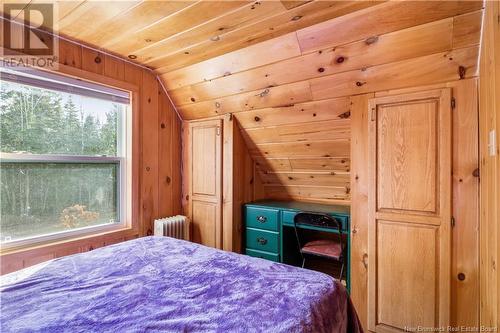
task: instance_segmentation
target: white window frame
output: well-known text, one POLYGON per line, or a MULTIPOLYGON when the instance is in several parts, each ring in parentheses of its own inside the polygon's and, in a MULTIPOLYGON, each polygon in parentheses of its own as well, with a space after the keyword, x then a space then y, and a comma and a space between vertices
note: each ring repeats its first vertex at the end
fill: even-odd
MULTIPOLYGON (((125 230, 132 228, 132 134, 132 91, 111 87, 97 83, 71 78, 59 73, 55 74, 31 69, 30 74, 37 73, 42 77, 59 78, 63 81, 78 82, 83 86, 100 87, 107 93, 115 89, 128 94, 129 102, 123 113, 118 114, 117 145, 117 156, 100 156, 78 155, 50 154, 15 153, 0 153, 0 164, 4 162, 19 163, 45 163, 104 164, 115 164, 118 169, 117 189, 117 206, 118 222, 60 231, 48 234, 44 234, 1 243, 1 250, 9 250, 15 248, 24 248, 28 246, 95 235, 107 232, 125 230)), ((70 92, 78 95, 77 90, 70 92)), ((48 89, 42 86, 38 87, 42 89, 48 89)))

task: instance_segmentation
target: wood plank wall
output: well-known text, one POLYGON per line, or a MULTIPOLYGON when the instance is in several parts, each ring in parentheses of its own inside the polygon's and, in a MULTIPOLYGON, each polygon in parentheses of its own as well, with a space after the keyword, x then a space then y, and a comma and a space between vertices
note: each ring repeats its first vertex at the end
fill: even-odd
POLYGON ((473 175, 478 166, 477 83, 479 46, 483 2, 410 2, 384 3, 190 66, 160 75, 184 120, 194 120, 232 114, 239 124, 241 132, 254 162, 254 167, 264 183, 264 196, 268 198, 289 199, 351 204, 352 220, 352 297, 362 321, 366 328, 367 310, 367 178, 367 102, 370 97, 409 91, 451 87, 456 105, 453 118, 454 137, 453 184, 453 214, 457 222, 453 232, 452 275, 452 324, 470 326, 479 325, 479 301, 478 178, 473 175))
POLYGON ((498 1, 489 1, 486 5, 483 30, 480 64, 479 98, 480 120, 479 130, 480 134, 480 162, 481 190, 480 237, 481 251, 480 262, 481 277, 480 292, 481 300, 480 323, 486 327, 500 327, 500 272, 499 268, 500 254, 500 153, 499 145, 500 129, 500 5, 498 1), (489 152, 490 135, 491 131, 496 131, 496 141, 492 147, 493 153, 489 152))
POLYGON ((239 122, 242 133, 264 185, 266 196, 270 198, 305 200, 332 203, 349 204, 351 197, 350 173, 351 103, 350 96, 384 90, 457 80, 476 76, 479 38, 481 24, 482 2, 449 1, 445 2, 410 2, 382 3, 251 46, 189 66, 162 74, 162 78, 183 119, 188 120, 202 119, 232 113, 239 122))
POLYGON ((140 169, 138 187, 139 195, 137 231, 124 233, 109 233, 93 237, 82 238, 74 241, 61 242, 48 246, 37 247, 1 255, 1 273, 3 274, 54 258, 75 253, 88 251, 103 246, 152 233, 152 223, 154 218, 181 214, 180 135, 181 122, 168 98, 163 91, 154 73, 148 70, 119 59, 62 39, 59 42, 60 49, 59 60, 61 64, 87 72, 130 83, 140 88, 138 110, 134 110, 138 115, 140 139, 137 141, 139 154, 132 156, 133 160, 138 161, 140 169))

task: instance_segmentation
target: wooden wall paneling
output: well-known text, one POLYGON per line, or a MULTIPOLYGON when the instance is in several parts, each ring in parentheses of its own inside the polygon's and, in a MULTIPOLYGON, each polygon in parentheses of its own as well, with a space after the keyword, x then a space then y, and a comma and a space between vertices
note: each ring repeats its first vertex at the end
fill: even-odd
POLYGON ((432 55, 376 66, 361 70, 356 70, 310 80, 313 99, 320 99, 352 95, 371 92, 430 84, 441 82, 447 82, 477 76, 477 67, 478 47, 470 47, 432 55))
POLYGON ((204 43, 200 43, 189 48, 162 58, 163 65, 157 69, 159 73, 163 73, 172 71, 209 59, 276 37, 283 35, 325 20, 344 15, 348 13, 380 3, 379 1, 344 1, 340 2, 326 1, 313 1, 302 6, 289 10, 282 14, 275 15, 264 19, 254 24, 248 25, 228 33, 219 35, 221 39, 218 45, 214 45, 213 41, 209 40, 204 43))
POLYGON ((98 74, 104 74, 104 64, 105 58, 103 54, 94 50, 83 47, 82 50, 82 70, 92 72, 98 74))
POLYGON ((296 103, 284 106, 241 112, 234 115, 237 118, 241 128, 245 129, 292 124, 316 121, 339 120, 346 116, 349 111, 349 99, 345 97, 341 98, 301 103, 296 103))
MULTIPOLYGON (((233 251, 233 234, 235 234, 233 230, 236 229, 241 219, 236 216, 233 207, 236 204, 235 199, 235 195, 238 191, 233 185, 242 179, 237 179, 237 174, 236 165, 239 161, 236 159, 234 147, 235 143, 235 137, 237 131, 235 123, 229 114, 223 118, 223 151, 222 162, 223 166, 222 185, 222 238, 222 249, 229 251, 233 251)), ((236 237, 242 237, 239 233, 236 237)), ((245 186, 240 183, 240 187, 245 186)))
POLYGON ((191 199, 189 194, 191 185, 191 179, 192 179, 190 166, 191 162, 191 158, 190 153, 191 149, 190 135, 191 137, 189 122, 187 121, 181 121, 181 158, 182 156, 181 172, 182 201, 181 202, 183 214, 191 219, 191 199))
MULTIPOLYGON (((132 94, 133 116, 132 166, 133 172, 132 193, 132 221, 142 234, 143 207, 146 207, 147 213, 153 217, 149 212, 159 206, 166 210, 168 206, 177 207, 176 213, 180 213, 180 138, 180 120, 174 115, 176 120, 172 138, 168 137, 164 139, 173 143, 176 154, 172 153, 172 157, 158 154, 158 87, 155 76, 142 68, 68 41, 57 38, 60 49, 60 72, 69 75, 102 82, 112 85, 119 84, 140 88, 132 94), (149 169, 154 173, 159 164, 172 162, 173 172, 177 190, 174 202, 159 202, 154 193, 158 193, 158 176, 144 177, 141 167, 151 161, 155 164, 149 169), (153 193, 153 201, 148 197, 149 193, 153 193), (145 200, 141 200, 142 194, 146 194, 145 200), (101 61, 95 62, 97 55, 101 61), (142 151, 147 157, 143 160, 142 151), (156 140, 149 141, 156 135, 156 140), (154 206, 148 206, 152 201, 154 206), (146 183, 141 182, 146 178, 146 183), (112 63, 110 67, 110 57, 112 63)), ((39 261, 79 252, 130 239, 136 238, 138 229, 108 233, 79 238, 75 240, 65 241, 9 252, 3 251, 1 257, 1 275, 27 266, 39 261), (32 261, 23 259, 31 257, 39 259, 32 261)), ((175 112, 171 106, 170 112, 175 112)))
POLYGON ((498 19, 500 15, 500 6, 498 1, 488 1, 486 4, 482 40, 480 62, 479 97, 480 168, 480 273, 480 297, 481 301, 480 314, 480 324, 489 327, 495 326, 500 327, 500 270, 498 269, 500 260, 500 203, 500 151, 499 147, 500 127, 500 25, 498 19), (490 136, 493 131, 496 135, 496 142, 490 142, 490 136))
POLYGON ((141 105, 142 142, 141 153, 141 222, 143 235, 151 235, 153 228, 152 224, 154 219, 158 216, 158 171, 159 173, 158 148, 159 129, 158 122, 159 118, 158 107, 158 83, 155 77, 147 71, 143 71, 142 82, 141 105))
POLYGON ((188 120, 204 118, 235 112, 270 107, 288 105, 312 100, 311 91, 308 81, 302 81, 294 83, 241 94, 232 96, 225 97, 215 100, 208 101, 181 106, 178 109, 183 118, 188 120))
POLYGON ((168 90, 171 90, 207 80, 211 80, 229 74, 242 71, 300 55, 300 51, 295 34, 290 33, 267 42, 265 42, 239 50, 180 69, 165 73, 161 77, 168 90))
POLYGON ((182 176, 181 172, 182 160, 182 137, 181 139, 182 130, 181 132, 182 122, 176 113, 172 116, 172 158, 171 156, 172 175, 173 211, 173 215, 183 214, 182 205, 182 176))
POLYGON ((472 1, 468 2, 458 1, 436 2, 424 2, 413 1, 409 2, 389 2, 355 12, 351 14, 299 30, 297 33, 302 52, 306 52, 318 50, 325 47, 338 45, 406 28, 481 9, 482 5, 482 1, 472 1), (388 16, 396 19, 387 20, 388 16))
POLYGON ((340 120, 335 120, 319 122, 299 123, 291 125, 285 125, 247 129, 242 132, 248 139, 255 144, 278 142, 289 142, 326 140, 343 139, 348 139, 350 136, 350 119, 338 119, 340 120))
POLYGON ((94 236, 81 238, 71 241, 63 241, 57 242, 48 246, 35 246, 24 250, 0 255, 0 274, 2 275, 50 260, 55 258, 89 251, 107 245, 137 237, 135 231, 128 231, 126 232, 111 232, 94 236))
POLYGON ((295 170, 324 170, 350 172, 350 157, 325 157, 323 158, 290 158, 289 161, 291 168, 295 170))
POLYGON ((226 250, 241 253, 243 248, 243 229, 242 210, 243 204, 254 200, 254 176, 253 171, 254 163, 248 152, 245 142, 240 132, 235 118, 230 115, 223 116, 224 125, 223 138, 224 142, 223 165, 223 190, 224 202, 223 233, 223 249, 226 250))
POLYGON ((453 20, 454 25, 453 32, 453 36, 452 45, 454 49, 459 48, 475 45, 479 44, 481 31, 482 23, 483 10, 479 10, 474 12, 454 17, 453 20))
POLYGON ((59 39, 59 63, 73 67, 81 69, 82 67, 82 48, 80 46, 62 39, 59 39))
POLYGON ((455 220, 455 225, 452 231, 453 244, 452 249, 451 321, 454 326, 479 326, 479 236, 478 232, 479 226, 479 181, 478 174, 479 162, 478 149, 479 145, 478 138, 478 108, 477 83, 476 79, 457 81, 451 84, 455 101, 455 107, 453 114, 453 205, 452 214, 455 220))
POLYGON ((316 171, 310 172, 299 172, 295 171, 291 172, 276 172, 264 170, 260 173, 262 181, 266 185, 307 185, 312 186, 316 185, 325 186, 342 186, 346 188, 350 187, 350 176, 348 172, 320 172, 316 171))
POLYGON ((297 142, 277 143, 267 143, 253 146, 249 145, 250 155, 260 157, 286 157, 290 156, 297 157, 349 157, 350 144, 350 140, 342 140, 323 141, 313 141, 306 143, 297 142))
POLYGON ((348 44, 338 45, 271 64, 211 80, 173 90, 170 93, 176 105, 190 104, 193 97, 197 102, 225 96, 303 80, 407 59, 452 50, 452 40, 459 48, 478 44, 479 40, 478 34, 481 24, 481 10, 470 14, 462 15, 459 19, 449 18, 381 35, 375 38, 356 41, 348 44), (403 44, 410 47, 401 47, 403 44))
POLYGON ((110 77, 121 80, 124 80, 125 72, 125 63, 121 60, 112 56, 108 55, 104 55, 104 75, 110 77))
POLYGON ((259 171, 258 171, 254 161, 253 170, 253 179, 252 177, 253 185, 253 198, 254 200, 258 200, 265 199, 267 196, 266 189, 265 191, 264 185, 261 180, 259 171))
POLYGON ((168 98, 161 89, 159 92, 159 132, 158 137, 159 141, 158 146, 159 156, 158 175, 159 193, 158 197, 159 203, 158 212, 158 216, 163 217, 172 216, 174 212, 174 207, 173 203, 174 199, 173 188, 173 182, 174 176, 173 171, 175 167, 173 164, 173 145, 178 142, 174 136, 174 124, 173 117, 177 117, 173 109, 168 98), (162 204, 164 203, 171 203, 169 204, 162 204))
POLYGON ((291 164, 289 158, 275 158, 257 157, 253 157, 254 163, 256 168, 260 170, 277 171, 291 171, 292 169, 291 164))
POLYGON ((368 328, 368 305, 367 301, 368 287, 368 193, 368 184, 369 180, 368 176, 368 100, 373 97, 373 94, 365 94, 351 97, 351 151, 350 155, 351 159, 351 230, 351 297, 363 327, 368 328))
POLYGON ((264 185, 265 196, 266 198, 282 200, 291 200, 315 202, 333 204, 346 205, 350 205, 349 190, 344 187, 314 186, 288 185, 264 185))

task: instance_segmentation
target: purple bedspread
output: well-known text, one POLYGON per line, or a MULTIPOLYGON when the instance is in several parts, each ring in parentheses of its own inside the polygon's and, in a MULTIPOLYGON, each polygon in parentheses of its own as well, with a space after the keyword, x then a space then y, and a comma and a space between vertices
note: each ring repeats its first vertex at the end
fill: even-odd
POLYGON ((1 332, 142 332, 146 331, 165 332, 360 332, 359 322, 344 287, 325 274, 247 256, 222 251, 166 237, 146 237, 102 248, 89 252, 61 258, 1 277, 5 284, 0 288, 1 312, 1 332))

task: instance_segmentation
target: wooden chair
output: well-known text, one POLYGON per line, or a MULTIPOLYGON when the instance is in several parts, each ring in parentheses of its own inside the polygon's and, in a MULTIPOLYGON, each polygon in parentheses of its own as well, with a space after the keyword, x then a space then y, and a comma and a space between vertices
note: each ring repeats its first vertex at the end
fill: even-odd
POLYGON ((323 258, 341 263, 341 267, 339 279, 340 281, 343 275, 345 263, 344 257, 345 243, 342 236, 342 223, 338 220, 331 216, 326 214, 306 212, 300 212, 294 216, 294 227, 298 245, 302 259, 302 269, 305 266, 306 256, 323 258), (302 234, 307 229, 314 229, 315 226, 324 229, 333 229, 337 231, 336 235, 339 236, 334 239, 324 239, 308 241, 306 242, 302 234))

